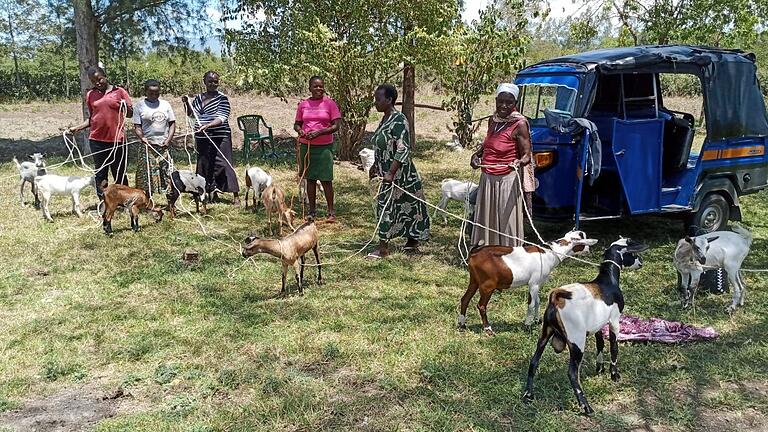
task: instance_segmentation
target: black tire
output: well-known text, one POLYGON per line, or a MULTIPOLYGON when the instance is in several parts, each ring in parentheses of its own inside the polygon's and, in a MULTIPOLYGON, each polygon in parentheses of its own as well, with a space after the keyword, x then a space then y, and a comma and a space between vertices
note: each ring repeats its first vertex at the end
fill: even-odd
POLYGON ((690 215, 686 222, 686 227, 688 232, 697 231, 699 234, 712 232, 725 229, 729 219, 730 213, 730 205, 726 199, 719 193, 710 193, 703 198, 698 210, 690 215))

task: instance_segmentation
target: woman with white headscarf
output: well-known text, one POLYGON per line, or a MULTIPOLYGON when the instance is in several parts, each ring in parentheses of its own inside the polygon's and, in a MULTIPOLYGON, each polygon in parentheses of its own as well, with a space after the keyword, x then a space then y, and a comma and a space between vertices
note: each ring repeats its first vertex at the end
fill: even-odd
MULTIPOLYGON (((490 120, 487 135, 481 147, 472 157, 471 166, 482 170, 476 201, 475 222, 490 229, 475 226, 472 235, 472 245, 496 245, 519 246, 523 237, 523 197, 521 181, 527 184, 533 182, 532 175, 524 175, 524 171, 531 171, 531 142, 528 122, 524 116, 517 111, 517 99, 520 89, 513 83, 502 83, 496 90, 496 111, 490 120), (501 236, 494 231, 506 234, 501 236)), ((525 191, 533 190, 530 184, 525 191)))

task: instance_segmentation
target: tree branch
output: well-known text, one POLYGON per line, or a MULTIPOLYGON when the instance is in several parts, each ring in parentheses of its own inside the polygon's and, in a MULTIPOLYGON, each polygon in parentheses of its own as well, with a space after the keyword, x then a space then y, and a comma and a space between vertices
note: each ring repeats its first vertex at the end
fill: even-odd
POLYGON ((143 10, 152 8, 160 6, 169 1, 170 0, 156 0, 142 5, 138 5, 135 7, 130 9, 124 10, 120 10, 114 11, 117 13, 110 14, 106 8, 102 14, 95 16, 101 25, 105 24, 116 20, 121 17, 134 14, 143 10))

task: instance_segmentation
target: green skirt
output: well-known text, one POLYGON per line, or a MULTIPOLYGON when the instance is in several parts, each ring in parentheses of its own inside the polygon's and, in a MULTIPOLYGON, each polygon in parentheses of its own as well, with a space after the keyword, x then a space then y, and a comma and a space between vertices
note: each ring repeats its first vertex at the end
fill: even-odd
POLYGON ((333 181, 333 144, 323 145, 309 145, 300 143, 299 166, 299 175, 303 174, 305 169, 304 164, 307 163, 307 170, 304 178, 310 180, 329 181, 333 181), (309 155, 307 159, 307 147, 309 147, 309 155))

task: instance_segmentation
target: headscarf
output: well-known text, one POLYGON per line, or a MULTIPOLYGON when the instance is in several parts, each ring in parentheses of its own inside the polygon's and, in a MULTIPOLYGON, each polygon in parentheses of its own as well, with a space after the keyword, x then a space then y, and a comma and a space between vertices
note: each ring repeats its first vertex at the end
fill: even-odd
POLYGON ((496 92, 496 96, 503 92, 512 94, 517 101, 520 92, 519 87, 513 83, 501 83, 497 88, 496 92))

